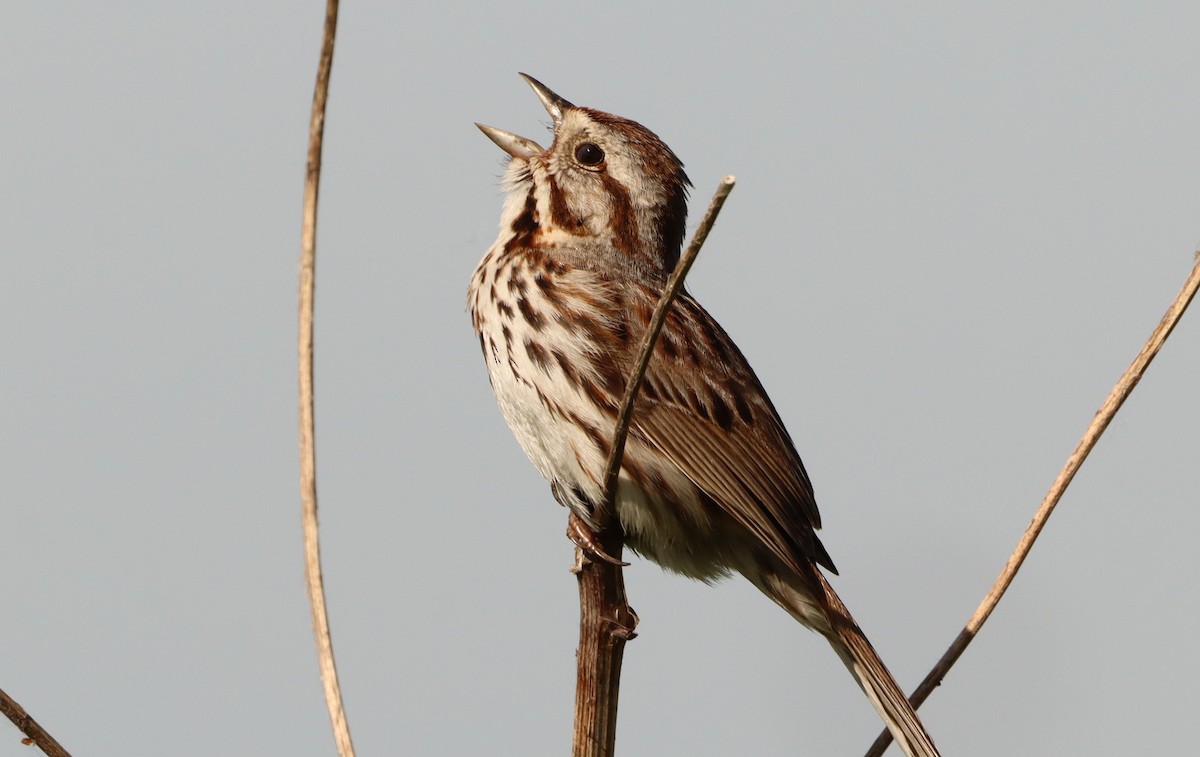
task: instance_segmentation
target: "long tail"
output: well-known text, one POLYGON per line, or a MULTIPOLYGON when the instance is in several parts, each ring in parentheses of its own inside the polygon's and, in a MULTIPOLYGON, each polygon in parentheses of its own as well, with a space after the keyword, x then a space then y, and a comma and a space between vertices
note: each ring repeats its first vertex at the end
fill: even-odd
POLYGON ((897 743, 908 757, 940 757, 939 752, 907 698, 891 674, 836 593, 818 570, 814 568, 808 581, 798 576, 783 576, 773 573, 752 578, 752 582, 799 621, 824 635, 870 700, 897 743), (815 590, 808 588, 815 582, 815 590))

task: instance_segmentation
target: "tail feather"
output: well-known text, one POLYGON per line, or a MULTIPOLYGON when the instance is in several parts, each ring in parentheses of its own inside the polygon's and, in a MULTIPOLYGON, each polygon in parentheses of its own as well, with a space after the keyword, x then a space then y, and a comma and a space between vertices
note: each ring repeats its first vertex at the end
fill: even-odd
POLYGON ((919 718, 889 672, 864 636, 859 632, 840 635, 838 639, 830 639, 831 644, 856 679, 884 721, 896 742, 908 757, 937 757, 939 753, 919 718))
POLYGON ((809 582, 797 577, 783 577, 776 574, 763 576, 753 581, 757 586, 798 620, 825 636, 870 700, 898 745, 908 757, 939 757, 938 750, 906 696, 838 596, 819 571, 814 568, 810 580, 818 584, 816 593, 802 585, 809 582))

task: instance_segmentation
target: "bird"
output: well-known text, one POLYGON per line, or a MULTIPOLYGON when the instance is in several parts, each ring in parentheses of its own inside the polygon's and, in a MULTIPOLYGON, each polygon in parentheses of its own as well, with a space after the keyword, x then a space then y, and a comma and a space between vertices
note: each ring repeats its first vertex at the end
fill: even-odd
MULTIPOLYGON (((567 101, 533 77, 521 73, 551 117, 554 138, 549 148, 506 130, 475 124, 509 156, 502 180, 505 196, 497 238, 471 275, 467 304, 499 409, 524 452, 549 483, 553 496, 587 527, 604 494, 604 474, 621 402, 653 311, 679 258, 685 230, 690 182, 678 157, 656 134, 635 121, 567 101)), ((802 624, 827 638, 907 756, 934 757, 939 751, 896 682, 823 573, 838 571, 816 532, 822 525, 811 481, 784 423, 742 352, 709 312, 684 290, 674 302, 653 351, 632 417, 614 499, 614 514, 629 549, 672 572, 708 583, 739 573, 802 624)))

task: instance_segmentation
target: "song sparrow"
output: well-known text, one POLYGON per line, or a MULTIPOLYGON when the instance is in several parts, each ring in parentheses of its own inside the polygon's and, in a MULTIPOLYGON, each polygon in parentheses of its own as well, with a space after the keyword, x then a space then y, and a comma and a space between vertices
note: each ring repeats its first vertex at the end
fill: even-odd
MULTIPOLYGON (((473 274, 469 288, 469 309, 500 409, 526 454, 550 483, 555 497, 585 521, 602 496, 604 468, 621 399, 652 311, 679 256, 684 233, 689 181, 678 158, 656 135, 634 121, 573 105, 522 73, 551 115, 554 133, 551 148, 488 125, 478 127, 511 156, 503 179, 507 192, 498 237, 473 274)), ((719 324, 686 292, 674 304, 657 343, 634 412, 618 484, 615 511, 629 548, 671 570, 707 582, 738 571, 800 622, 824 635, 860 684, 902 748, 909 756, 938 754, 907 699, 819 569, 837 570, 814 531, 821 524, 809 477, 776 410, 743 355, 719 324)))

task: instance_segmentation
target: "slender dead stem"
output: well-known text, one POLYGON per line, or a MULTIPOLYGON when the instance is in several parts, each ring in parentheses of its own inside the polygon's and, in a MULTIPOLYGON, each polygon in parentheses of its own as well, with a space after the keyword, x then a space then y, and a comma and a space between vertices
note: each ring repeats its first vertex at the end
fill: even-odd
MULTIPOLYGON (((621 566, 600 560, 590 561, 581 552, 576 555, 581 608, 580 639, 577 657, 577 683, 573 757, 610 757, 614 752, 620 676, 625 642, 634 637, 637 618, 627 604, 621 566)), ((606 469, 604 498, 594 512, 595 535, 605 553, 620 560, 623 535, 618 524, 614 524, 616 487, 635 399, 642 384, 654 345, 672 303, 682 289, 684 280, 734 185, 734 177, 728 175, 721 182, 687 249, 678 262, 651 318, 635 370, 628 383, 619 413, 606 469)))
POLYGON ((684 280, 715 222, 716 218, 735 183, 734 176, 726 176, 719 185, 685 252, 681 257, 673 272, 650 320, 633 374, 626 388, 618 416, 614 436, 614 444, 607 461, 603 501, 593 515, 595 522, 603 527, 612 514, 618 477, 635 400, 642 385, 652 352, 671 305, 683 287, 684 280))
POLYGON ((28 745, 37 745, 48 757, 70 757, 69 753, 35 720, 14 700, 4 691, 0 689, 0 711, 27 737, 21 741, 28 745))
POLYGON ((325 600, 320 557, 317 509, 313 374, 313 321, 314 305, 317 208, 325 116, 337 23, 338 0, 327 0, 324 29, 311 115, 303 209, 300 273, 299 338, 299 387, 300 477, 306 580, 310 600, 313 626, 323 687, 339 756, 352 757, 354 751, 338 682, 325 600))
MULTIPOLYGON (((573 757, 611 757, 614 753, 620 676, 625 642, 635 637, 637 619, 627 602, 621 566, 601 560, 588 561, 577 547, 577 571, 580 606, 580 631, 577 655, 577 677, 573 747, 573 757)), ((606 553, 619 559, 622 551, 622 532, 617 528, 609 528, 596 535, 606 553)))
MULTIPOLYGON (((942 657, 913 693, 909 700, 915 709, 919 707, 940 683, 986 621, 1012 582, 1042 529, 1077 472, 1117 412, 1136 386, 1191 302, 1200 286, 1200 254, 1194 267, 1179 293, 1141 350, 1113 388, 1050 488, 1003 570, 975 612, 942 657)), ((866 757, 881 757, 892 739, 886 730, 880 734, 867 752, 866 757)))

